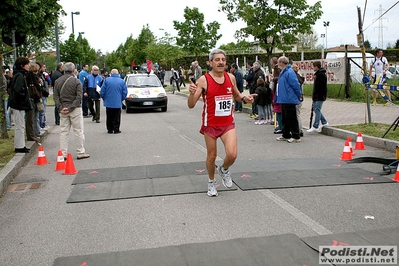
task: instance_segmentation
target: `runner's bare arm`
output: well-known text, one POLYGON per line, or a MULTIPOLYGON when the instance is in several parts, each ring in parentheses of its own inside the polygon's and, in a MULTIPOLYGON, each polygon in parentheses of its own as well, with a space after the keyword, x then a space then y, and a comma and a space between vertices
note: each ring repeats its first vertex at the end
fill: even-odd
POLYGON ((195 84, 190 80, 190 84, 189 91, 190 92, 187 103, 189 108, 194 108, 201 95, 203 91, 206 92, 206 88, 207 89, 205 76, 201 76, 195 84))

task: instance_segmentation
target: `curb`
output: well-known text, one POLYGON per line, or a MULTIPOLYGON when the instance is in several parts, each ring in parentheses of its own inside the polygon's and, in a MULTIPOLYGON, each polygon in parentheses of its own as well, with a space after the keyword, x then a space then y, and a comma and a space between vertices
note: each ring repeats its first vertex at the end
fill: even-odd
MULTIPOLYGON (((399 147, 399 142, 397 141, 374 137, 371 136, 363 135, 363 141, 366 146, 371 146, 377 148, 383 149, 392 152, 396 152, 397 147, 399 147)), ((357 133, 350 131, 335 128, 331 127, 323 127, 322 132, 322 134, 346 140, 348 136, 352 138, 352 140, 356 141, 357 137, 357 133)))
MULTIPOLYGON (((36 152, 37 147, 40 146, 36 143, 38 142, 31 141, 27 141, 26 146, 31 149, 31 152, 22 154, 23 153, 16 153, 12 159, 0 170, 0 198, 6 191, 9 185, 15 177, 19 172, 21 168, 25 165, 36 152)), ((42 140, 44 140, 48 133, 45 131, 42 136, 42 140)))

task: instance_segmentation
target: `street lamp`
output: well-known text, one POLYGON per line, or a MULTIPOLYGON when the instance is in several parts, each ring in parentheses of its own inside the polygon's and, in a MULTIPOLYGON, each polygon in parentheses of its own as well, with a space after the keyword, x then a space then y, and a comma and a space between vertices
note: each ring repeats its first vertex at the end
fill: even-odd
POLYGON ((72 24, 72 32, 74 35, 74 26, 73 15, 80 15, 80 12, 78 11, 74 12, 71 12, 72 24))
POLYGON ((326 29, 325 37, 326 39, 326 49, 328 49, 327 44, 327 27, 328 27, 330 22, 328 21, 323 21, 323 24, 326 29))
POLYGON ((80 59, 79 62, 80 68, 82 68, 82 63, 81 61, 83 53, 82 40, 82 35, 86 33, 84 32, 79 32, 79 37, 78 35, 80 45, 81 53, 79 59, 80 59))

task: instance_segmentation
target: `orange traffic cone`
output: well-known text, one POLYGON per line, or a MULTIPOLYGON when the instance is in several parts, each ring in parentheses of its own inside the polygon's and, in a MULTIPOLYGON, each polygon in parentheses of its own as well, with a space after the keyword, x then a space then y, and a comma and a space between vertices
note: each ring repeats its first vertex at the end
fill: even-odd
POLYGON ((394 178, 393 179, 394 181, 399 182, 399 162, 398 165, 396 173, 394 178))
POLYGON ((64 157, 61 150, 59 150, 58 153, 56 166, 55 171, 58 171, 65 170, 65 162, 64 157))
POLYGON ((62 174, 65 175, 73 175, 77 173, 78 172, 75 167, 74 164, 72 157, 72 156, 69 152, 67 155, 67 159, 64 173, 62 174))
POLYGON ((352 140, 348 135, 347 141, 348 141, 351 153, 352 157, 353 156, 357 154, 353 151, 352 143, 352 140))
POLYGON ((49 164, 49 163, 46 158, 43 147, 44 146, 40 145, 38 151, 38 159, 36 165, 42 165, 49 164))
POLYGON ((357 150, 366 150, 365 146, 364 145, 362 134, 361 132, 358 132, 358 134, 355 147, 354 149, 357 150))
POLYGON ((341 160, 352 160, 352 156, 350 150, 349 144, 347 140, 345 143, 345 145, 341 158, 341 160))

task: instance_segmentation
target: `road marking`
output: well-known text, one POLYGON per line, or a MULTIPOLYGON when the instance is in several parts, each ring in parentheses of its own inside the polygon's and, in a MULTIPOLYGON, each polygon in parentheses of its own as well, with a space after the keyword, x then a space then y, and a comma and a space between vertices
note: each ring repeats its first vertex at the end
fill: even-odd
POLYGON ((332 232, 317 222, 312 219, 308 216, 275 194, 269 190, 258 190, 268 198, 281 207, 294 217, 314 231, 319 235, 332 234, 332 232))

